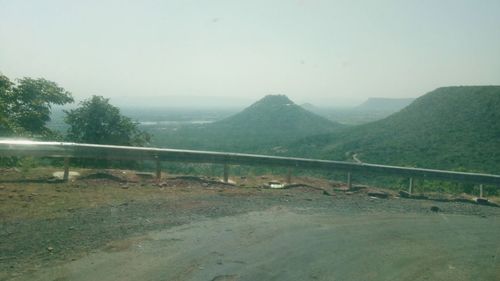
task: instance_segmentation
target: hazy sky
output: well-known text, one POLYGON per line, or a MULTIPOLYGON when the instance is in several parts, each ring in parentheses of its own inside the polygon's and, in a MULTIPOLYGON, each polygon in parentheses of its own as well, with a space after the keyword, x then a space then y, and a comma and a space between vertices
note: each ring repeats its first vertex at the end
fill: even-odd
POLYGON ((46 78, 55 81, 81 99, 96 94, 111 97, 114 104, 187 105, 244 104, 254 101, 267 94, 286 94, 298 103, 309 102, 319 105, 345 105, 358 103, 368 97, 416 97, 441 86, 455 85, 500 84, 500 0, 340 1, 272 1, 201 0, 157 1, 46 1, 0 0, 0 72, 12 79, 25 76, 46 78))

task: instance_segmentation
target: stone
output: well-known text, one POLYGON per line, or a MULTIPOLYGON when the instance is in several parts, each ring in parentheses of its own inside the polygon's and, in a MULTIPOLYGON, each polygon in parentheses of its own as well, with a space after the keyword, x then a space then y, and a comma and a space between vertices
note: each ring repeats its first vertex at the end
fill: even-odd
POLYGON ((440 210, 440 208, 436 206, 432 206, 431 205, 430 210, 434 212, 439 212, 440 210))
POLYGON ((368 196, 379 198, 385 199, 389 197, 389 194, 385 192, 377 191, 371 191, 373 192, 368 192, 368 196))
POLYGON ((484 205, 488 205, 489 203, 488 199, 486 198, 476 198, 476 203, 479 204, 484 205))
MULTIPOLYGON (((63 180, 64 176, 64 171, 57 171, 52 174, 52 179, 57 180, 63 180)), ((80 173, 79 173, 75 171, 69 171, 68 175, 68 179, 72 179, 76 178, 80 176, 80 173)))
POLYGON ((399 190, 399 193, 400 197, 405 198, 410 198, 411 196, 411 194, 409 192, 401 190, 400 192, 399 190))

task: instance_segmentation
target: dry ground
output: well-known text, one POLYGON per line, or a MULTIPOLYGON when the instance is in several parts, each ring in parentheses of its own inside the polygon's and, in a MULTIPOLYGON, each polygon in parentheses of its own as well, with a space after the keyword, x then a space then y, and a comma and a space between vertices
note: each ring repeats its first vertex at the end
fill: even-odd
POLYGON ((79 170, 83 177, 63 184, 47 178, 56 170, 48 169, 34 169, 24 179, 19 171, 3 170, 0 182, 0 280, 369 280, 467 280, 456 276, 475 276, 474 280, 493 280, 491 276, 498 276, 500 244, 500 209, 461 202, 444 202, 403 199, 393 196, 385 200, 368 196, 365 189, 353 194, 334 190, 342 185, 318 179, 294 178, 299 185, 288 189, 271 189, 261 188, 270 180, 285 180, 271 175, 248 178, 232 178, 236 185, 223 184, 214 179, 167 175, 158 183, 144 175, 139 176, 131 171, 107 171, 79 170), (440 259, 433 267, 433 256, 440 259), (438 207, 438 212, 431 211, 431 207, 438 207))

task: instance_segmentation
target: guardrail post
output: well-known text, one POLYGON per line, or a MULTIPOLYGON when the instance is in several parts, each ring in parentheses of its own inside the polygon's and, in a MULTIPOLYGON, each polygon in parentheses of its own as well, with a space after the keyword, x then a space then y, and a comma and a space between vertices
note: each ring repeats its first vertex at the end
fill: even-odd
POLYGON ((478 197, 483 198, 483 185, 481 184, 479 185, 480 191, 480 196, 478 197))
POLYGON ((413 179, 411 176, 409 179, 409 187, 408 192, 411 196, 412 193, 413 187, 413 179))
POLYGON ((156 180, 159 181, 160 181, 161 177, 161 162, 158 157, 159 156, 155 156, 156 160, 155 163, 156 161, 156 180))
POLYGON ((347 183, 348 189, 351 189, 352 187, 352 183, 351 176, 352 178, 351 172, 348 172, 347 175, 347 183))
POLYGON ((291 168, 288 168, 286 178, 286 182, 287 184, 291 184, 291 175, 292 177, 291 172, 291 168))
POLYGON ((64 168, 63 181, 65 181, 65 182, 69 180, 69 158, 67 157, 65 158, 64 159, 64 168))
POLYGON ((229 178, 229 168, 228 164, 224 164, 224 168, 223 177, 224 182, 227 183, 229 178))

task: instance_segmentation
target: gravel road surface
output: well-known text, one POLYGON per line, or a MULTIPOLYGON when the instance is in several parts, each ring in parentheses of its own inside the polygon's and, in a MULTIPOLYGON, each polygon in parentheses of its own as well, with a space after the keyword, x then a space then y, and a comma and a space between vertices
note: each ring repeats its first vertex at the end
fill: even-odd
MULTIPOLYGON (((147 186, 138 187, 108 186, 106 191, 114 187, 121 198, 115 202, 69 210, 51 217, 25 217, 5 216, 0 223, 0 280, 184 280, 465 280, 497 280, 500 275, 500 208, 457 202, 442 202, 396 198, 383 199, 370 197, 365 193, 325 193, 317 189, 299 187, 285 190, 266 190, 255 188, 238 188, 190 182, 176 188, 147 186), (138 200, 141 193, 148 195, 138 200)), ((73 196, 87 196, 85 190, 92 194, 99 192, 75 186, 71 188, 54 187, 54 194, 67 201, 73 196)))

